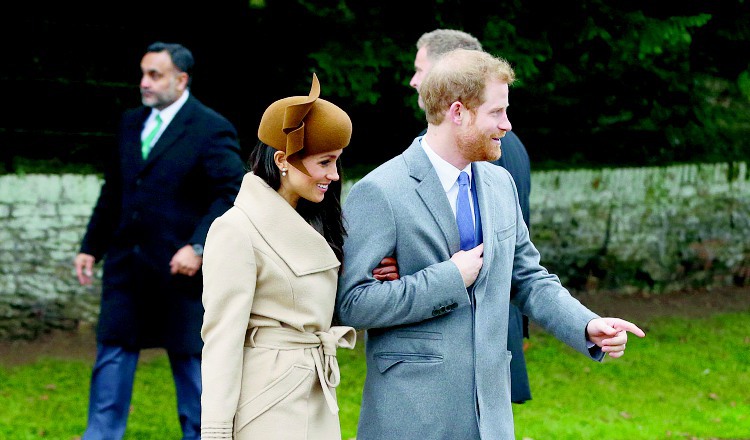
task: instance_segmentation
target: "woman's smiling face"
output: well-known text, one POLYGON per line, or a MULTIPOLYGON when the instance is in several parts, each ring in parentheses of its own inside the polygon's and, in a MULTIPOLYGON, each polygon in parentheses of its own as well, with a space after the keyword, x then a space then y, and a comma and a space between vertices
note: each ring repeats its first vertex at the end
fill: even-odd
POLYGON ((340 179, 337 167, 337 161, 342 153, 343 149, 305 156, 301 161, 310 175, 308 175, 284 161, 282 169, 287 168, 287 174, 281 178, 281 185, 278 191, 295 209, 300 197, 315 203, 322 202, 328 189, 329 184, 340 179))

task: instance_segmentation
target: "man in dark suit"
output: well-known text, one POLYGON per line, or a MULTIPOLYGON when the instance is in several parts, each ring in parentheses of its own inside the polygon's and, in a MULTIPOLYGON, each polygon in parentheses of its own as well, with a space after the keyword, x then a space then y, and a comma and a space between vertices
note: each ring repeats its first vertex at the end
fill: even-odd
POLYGON ((123 436, 127 421, 135 372, 140 349, 156 347, 166 348, 176 387, 178 413, 184 439, 200 438, 201 350, 202 301, 202 249, 209 225, 232 205, 245 172, 235 129, 228 120, 193 97, 189 91, 194 60, 190 50, 180 45, 157 42, 149 46, 141 61, 142 75, 140 85, 143 106, 124 113, 119 129, 117 147, 105 171, 104 183, 74 264, 79 281, 83 285, 91 284, 94 264, 103 258, 102 298, 97 330, 97 356, 92 375, 87 426, 83 440, 119 439, 123 436))
MULTIPOLYGON (((457 49, 482 50, 481 44, 477 38, 465 32, 451 29, 436 29, 421 36, 416 43, 415 72, 410 82, 411 86, 418 90, 422 80, 437 60, 447 52, 457 49)), ((523 348, 523 338, 528 336, 528 318, 521 314, 517 307, 511 304, 509 310, 508 349, 512 352, 511 369, 511 400, 515 403, 522 403, 531 399, 531 395, 523 348)), ((502 141, 502 153, 500 159, 491 162, 508 170, 515 181, 524 222, 529 226, 530 165, 529 156, 522 142, 513 131, 508 131, 502 141)), ((418 101, 420 108, 424 109, 423 99, 419 96, 418 101)), ((424 135, 425 130, 419 135, 424 135)))

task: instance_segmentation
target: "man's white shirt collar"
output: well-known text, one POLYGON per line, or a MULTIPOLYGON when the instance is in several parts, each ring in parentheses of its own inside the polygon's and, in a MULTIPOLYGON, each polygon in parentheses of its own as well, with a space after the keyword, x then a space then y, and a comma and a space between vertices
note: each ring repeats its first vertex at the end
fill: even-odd
MULTIPOLYGON (((437 174, 448 200, 455 217, 456 209, 456 199, 458 192, 458 177, 461 171, 467 172, 470 180, 470 189, 473 184, 471 162, 463 170, 458 169, 435 153, 428 144, 423 135, 420 139, 420 144, 427 155, 437 174)), ((473 213, 474 205, 473 198, 470 197, 469 200, 473 213)))
POLYGON ((432 149, 427 142, 423 135, 420 140, 420 144, 430 160, 437 173, 445 192, 448 193, 452 186, 457 185, 457 180, 461 171, 465 171, 469 176, 470 181, 473 185, 471 162, 462 170, 460 170, 442 158, 436 153, 432 149))
POLYGON ((188 99, 189 95, 189 91, 187 88, 178 99, 167 107, 160 111, 154 108, 152 108, 151 112, 145 122, 141 135, 141 140, 144 140, 148 133, 150 133, 156 125, 156 116, 159 115, 161 117, 162 123, 158 131, 151 142, 151 146, 155 145, 162 134, 188 99))
POLYGON ((155 123, 155 118, 157 114, 162 118, 162 128, 165 128, 174 118, 177 112, 180 110, 187 100, 189 96, 189 89, 186 89, 178 99, 167 107, 160 111, 152 108, 152 110, 145 124, 155 123))

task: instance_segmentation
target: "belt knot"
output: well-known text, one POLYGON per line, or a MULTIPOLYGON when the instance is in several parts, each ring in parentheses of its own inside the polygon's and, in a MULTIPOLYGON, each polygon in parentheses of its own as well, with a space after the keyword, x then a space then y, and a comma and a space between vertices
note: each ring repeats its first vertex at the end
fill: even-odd
POLYGON ((335 326, 330 328, 327 332, 318 331, 314 333, 321 340, 321 349, 323 353, 323 374, 327 385, 336 388, 340 383, 340 372, 336 356, 337 347, 352 349, 356 342, 356 332, 352 327, 335 326))

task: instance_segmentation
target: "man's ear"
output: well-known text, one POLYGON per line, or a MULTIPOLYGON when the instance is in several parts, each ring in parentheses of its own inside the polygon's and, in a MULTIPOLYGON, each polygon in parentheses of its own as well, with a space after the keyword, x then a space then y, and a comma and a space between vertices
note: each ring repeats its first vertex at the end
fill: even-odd
POLYGON ((179 72, 177 76, 179 88, 183 90, 187 89, 189 77, 187 73, 183 72, 179 72))
POLYGON ((448 117, 454 124, 461 125, 462 121, 465 116, 466 109, 460 101, 454 101, 451 105, 448 111, 448 117))

